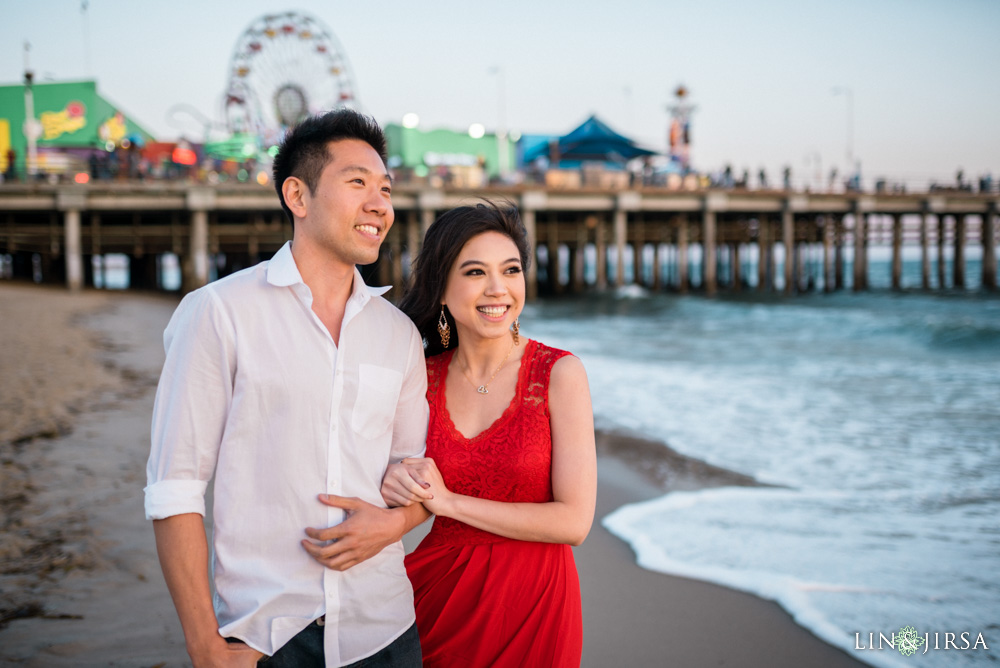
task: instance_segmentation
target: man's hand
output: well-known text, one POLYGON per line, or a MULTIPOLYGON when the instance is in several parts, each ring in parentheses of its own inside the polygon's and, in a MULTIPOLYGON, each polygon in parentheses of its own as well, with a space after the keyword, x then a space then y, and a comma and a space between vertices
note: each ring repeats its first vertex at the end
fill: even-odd
POLYGON ((326 567, 339 571, 344 571, 374 556, 387 546, 399 540, 406 529, 405 520, 400 511, 381 508, 356 498, 349 498, 332 495, 321 494, 318 498, 324 504, 345 510, 348 515, 342 523, 325 529, 308 528, 304 531, 313 541, 303 540, 302 545, 311 556, 326 567))
POLYGON ((381 485, 381 495, 389 507, 407 507, 415 503, 420 503, 433 498, 433 494, 427 489, 431 484, 418 478, 416 471, 406 463, 414 460, 405 459, 398 463, 389 465, 381 485))
POLYGON ((256 666, 259 659, 266 655, 241 642, 231 644, 219 635, 218 642, 213 641, 210 647, 199 653, 190 653, 194 668, 244 668, 256 666))

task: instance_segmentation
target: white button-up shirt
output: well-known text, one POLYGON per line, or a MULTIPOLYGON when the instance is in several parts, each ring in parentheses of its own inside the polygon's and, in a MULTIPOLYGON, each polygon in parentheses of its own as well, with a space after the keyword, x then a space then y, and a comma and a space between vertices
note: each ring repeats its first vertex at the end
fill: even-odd
POLYGON ((164 334, 166 357, 155 400, 145 502, 147 518, 156 520, 183 513, 205 513, 205 491, 215 473, 213 551, 214 605, 222 636, 239 638, 269 656, 324 613, 326 664, 337 667, 370 656, 391 643, 414 622, 413 593, 403 565, 404 549, 401 542, 388 546, 378 555, 341 573, 318 564, 300 545, 306 527, 330 527, 343 521, 343 511, 320 503, 318 493, 352 496, 385 508, 379 487, 389 461, 423 454, 428 417, 425 365, 421 338, 408 318, 380 296, 385 290, 368 289, 356 269, 337 345, 311 307, 312 299, 286 243, 272 259, 196 290, 182 299, 164 334))

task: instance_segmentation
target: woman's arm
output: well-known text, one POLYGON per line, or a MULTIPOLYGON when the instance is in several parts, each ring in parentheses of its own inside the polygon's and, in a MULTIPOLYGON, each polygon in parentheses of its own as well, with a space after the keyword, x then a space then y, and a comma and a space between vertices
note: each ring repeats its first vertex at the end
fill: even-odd
POLYGON ((487 500, 453 493, 447 489, 432 459, 404 459, 418 483, 430 483, 426 490, 434 497, 422 500, 426 508, 439 516, 453 518, 475 527, 513 539, 579 545, 586 537, 592 525, 596 498, 596 457, 591 400, 585 370, 580 360, 572 356, 566 356, 557 361, 552 370, 549 389, 549 404, 552 441, 552 473, 553 501, 546 503, 511 503, 487 500))

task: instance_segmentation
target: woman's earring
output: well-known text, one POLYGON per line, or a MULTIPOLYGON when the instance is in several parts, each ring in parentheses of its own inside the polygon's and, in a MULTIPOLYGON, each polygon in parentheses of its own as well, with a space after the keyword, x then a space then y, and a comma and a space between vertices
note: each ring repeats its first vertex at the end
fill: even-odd
POLYGON ((443 348, 447 349, 450 341, 450 327, 446 318, 444 310, 444 305, 442 307, 437 327, 443 348))
POLYGON ((514 319, 515 320, 511 328, 512 336, 514 345, 519 345, 519 317, 514 319))

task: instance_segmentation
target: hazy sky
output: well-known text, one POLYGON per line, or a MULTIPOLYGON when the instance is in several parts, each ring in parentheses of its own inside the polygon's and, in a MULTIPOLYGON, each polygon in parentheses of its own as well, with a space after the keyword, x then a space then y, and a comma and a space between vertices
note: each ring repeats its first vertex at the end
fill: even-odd
MULTIPOLYGON (((692 121, 692 162, 697 169, 716 170, 730 162, 736 170, 767 168, 773 180, 786 163, 799 175, 836 166, 845 172, 849 113, 847 95, 833 95, 832 88, 843 85, 853 90, 853 150, 867 177, 882 175, 915 183, 952 178, 960 166, 971 178, 987 171, 1000 175, 1000 0, 771 0, 667 2, 654 0, 458 2, 347 2, 299 0, 292 5, 258 0, 91 0, 85 15, 78 0, 0 0, 0 83, 15 83, 23 77, 23 41, 32 42, 31 64, 39 80, 97 79, 100 92, 160 138, 176 138, 183 131, 168 121, 168 110, 182 102, 218 119, 232 51, 241 33, 262 14, 296 10, 314 15, 335 33, 349 58, 363 108, 382 122, 398 122, 407 111, 419 114, 422 127, 464 129, 476 121, 492 129, 498 123, 498 78, 490 69, 503 69, 507 127, 529 133, 566 133, 594 112, 617 130, 656 150, 665 150, 668 106, 677 83, 685 83, 697 108, 692 121)), ((198 126, 188 123, 187 135, 199 139, 198 126)))

